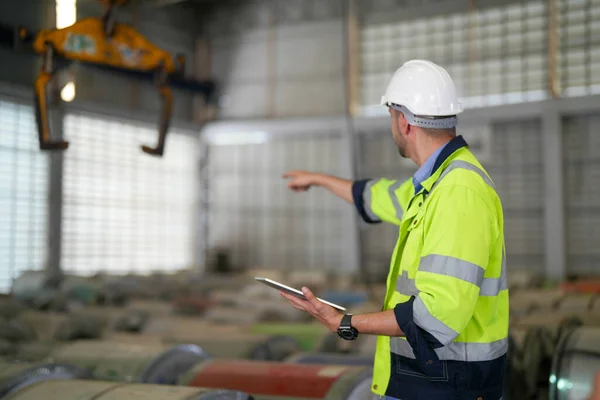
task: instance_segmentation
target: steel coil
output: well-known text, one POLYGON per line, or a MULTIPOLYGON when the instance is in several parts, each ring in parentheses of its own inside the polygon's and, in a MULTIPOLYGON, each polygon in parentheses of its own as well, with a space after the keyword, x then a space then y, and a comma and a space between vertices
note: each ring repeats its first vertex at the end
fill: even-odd
POLYGON ((139 345, 101 341, 79 341, 71 344, 62 346, 51 353, 52 359, 76 365, 91 371, 94 378, 103 380, 163 384, 174 384, 179 377, 197 363, 209 357, 200 347, 190 344, 184 344, 171 347, 164 345, 139 345))
POLYGON ((0 320, 0 339, 10 342, 30 342, 37 339, 37 334, 35 330, 29 325, 25 322, 19 319, 13 319, 11 320, 0 320))
POLYGON ((150 317, 150 312, 143 310, 132 310, 120 316, 117 320, 114 327, 115 331, 124 332, 134 333, 138 333, 142 332, 147 322, 150 317))
POLYGON ((17 363, 2 363, 0 366, 0 399, 3 399, 16 392, 24 388, 43 381, 65 379, 86 379, 91 377, 90 372, 86 370, 73 365, 56 363, 37 364, 17 363))
POLYGON ((600 369, 600 328, 592 327, 579 327, 564 335, 558 345, 552 363, 550 378, 550 400, 587 400, 591 394, 595 375, 600 369))
POLYGON ((260 342, 251 349, 249 355, 249 359, 253 360, 276 361, 281 361, 292 355, 302 351, 302 347, 298 340, 292 337, 283 335, 277 335, 260 342))
POLYGON ((323 325, 319 324, 289 323, 262 323, 253 325, 250 329, 250 333, 255 334, 274 336, 286 336, 295 338, 301 345, 304 351, 311 351, 316 348, 323 339, 324 335, 328 334, 329 332, 323 325))
POLYGON ((61 323, 56 330, 54 334, 54 339, 60 341, 72 341, 82 339, 97 339, 101 337, 106 324, 106 320, 100 316, 83 314, 79 315, 72 315, 61 323))
POLYGON ((374 358, 372 357, 355 355, 346 355, 331 353, 299 353, 288 358, 286 362, 290 363, 301 364, 333 365, 364 366, 372 366, 374 362, 374 358))
POLYGON ((69 381, 51 381, 43 382, 22 391, 17 391, 10 395, 6 400, 30 400, 49 399, 72 400, 131 400, 143 398, 145 400, 249 400, 253 399, 246 394, 236 391, 217 389, 179 387, 141 384, 128 384, 112 382, 106 382, 79 380, 69 381))
POLYGON ((553 356, 556 351, 557 343, 564 337, 584 323, 580 316, 574 315, 560 319, 556 316, 548 315, 536 320, 539 325, 528 325, 512 327, 509 336, 507 375, 504 400, 523 399, 537 399, 540 395, 545 396, 549 389, 549 379, 553 356))
POLYGON ((258 399, 310 398, 328 400, 361 400, 370 398, 371 392, 372 369, 368 367, 330 365, 318 365, 279 363, 236 360, 209 360, 196 366, 181 378, 178 384, 199 387, 210 386, 242 391, 250 394, 258 399))
POLYGON ((169 338, 164 342, 173 344, 178 343, 192 343, 198 346, 210 357, 234 359, 262 360, 267 361, 281 361, 292 355, 303 351, 302 345, 299 341, 292 337, 284 335, 276 335, 270 336, 246 334, 244 335, 222 335, 228 339, 207 339, 203 338, 195 340, 193 339, 184 341, 179 339, 169 338))

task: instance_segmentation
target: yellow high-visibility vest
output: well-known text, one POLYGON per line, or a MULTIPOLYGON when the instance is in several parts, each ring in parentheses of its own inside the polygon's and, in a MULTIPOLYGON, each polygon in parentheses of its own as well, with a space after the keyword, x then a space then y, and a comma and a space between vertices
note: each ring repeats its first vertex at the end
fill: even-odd
MULTIPOLYGON (((403 182, 386 179, 370 180, 363 185, 360 211, 368 222, 388 222, 399 226, 399 237, 392 255, 383 310, 398 309, 403 303, 412 302, 412 321, 436 339, 443 346, 434 350, 440 360, 470 361, 490 361, 506 355, 508 344, 509 309, 505 257, 503 212, 500 199, 488 174, 466 146, 459 148, 447 157, 428 179, 421 183, 423 188, 416 194, 411 179, 403 182)), ((391 370, 393 354, 415 359, 413 349, 406 338, 380 336, 377 341, 372 392, 384 396, 391 377, 395 372, 391 370)))

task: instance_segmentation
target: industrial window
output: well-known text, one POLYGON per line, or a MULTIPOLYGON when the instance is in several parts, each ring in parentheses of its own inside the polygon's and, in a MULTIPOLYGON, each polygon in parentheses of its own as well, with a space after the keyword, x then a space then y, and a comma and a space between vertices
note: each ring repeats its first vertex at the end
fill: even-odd
POLYGON ((31 106, 14 103, 0 99, 0 293, 8 293, 12 282, 23 270, 42 269, 46 255, 47 185, 47 174, 48 160, 47 155, 39 151, 33 110, 31 106))
POLYGON ((365 23, 361 30, 361 46, 362 68, 361 101, 365 114, 375 114, 388 112, 384 108, 376 107, 393 72, 409 59, 428 59, 445 67, 451 75, 466 106, 470 108, 541 100, 547 98, 547 2, 529 1, 498 7, 463 9, 451 14, 407 20, 398 20, 391 23, 365 23))
POLYGON ((600 129, 600 115, 582 115, 563 118, 563 152, 565 172, 565 197, 566 215, 567 257, 568 274, 584 276, 591 275, 598 275, 598 266, 600 262, 600 189, 596 183, 600 181, 600 137, 598 133, 600 129))
POLYGON ((82 274, 93 274, 98 272, 123 273, 146 273, 153 270, 168 271, 192 266, 194 259, 195 223, 197 206, 199 141, 195 135, 171 128, 163 158, 152 157, 140 151, 140 144, 154 145, 156 138, 155 126, 117 120, 85 114, 68 114, 65 119, 64 130, 71 145, 65 154, 64 179, 63 238, 62 266, 66 271, 82 274))
POLYGON ((216 144, 209 147, 210 202, 209 233, 210 248, 226 250, 230 253, 232 264, 239 269, 258 267, 262 268, 338 272, 345 268, 343 255, 348 252, 344 247, 344 234, 352 223, 351 219, 345 218, 339 200, 324 191, 310 190, 303 196, 298 196, 288 190, 280 174, 293 169, 309 169, 339 175, 342 162, 340 158, 340 135, 273 135, 269 138, 263 137, 260 132, 249 132, 257 142, 236 144, 236 140, 226 141, 227 136, 236 137, 232 134, 223 134, 216 144))
POLYGON ((563 96, 580 96, 600 93, 600 0, 561 0, 559 14, 560 28, 560 58, 557 66, 560 72, 560 78, 563 96))

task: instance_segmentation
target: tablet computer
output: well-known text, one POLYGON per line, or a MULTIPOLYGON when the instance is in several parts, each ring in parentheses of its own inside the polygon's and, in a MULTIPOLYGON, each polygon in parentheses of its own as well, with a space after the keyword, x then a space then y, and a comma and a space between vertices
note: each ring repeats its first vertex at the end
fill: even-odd
MULTIPOLYGON (((299 290, 290 287, 268 278, 260 277, 255 277, 255 281, 256 280, 264 284, 276 289, 292 295, 301 299, 306 300, 306 298, 303 293, 299 290)), ((318 300, 328 305, 341 311, 346 311, 346 308, 319 298, 317 297, 318 300)))

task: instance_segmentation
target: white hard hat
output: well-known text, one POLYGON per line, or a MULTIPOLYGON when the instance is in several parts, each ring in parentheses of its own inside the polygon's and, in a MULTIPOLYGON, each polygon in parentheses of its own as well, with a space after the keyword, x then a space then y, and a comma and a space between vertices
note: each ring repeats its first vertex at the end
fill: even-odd
POLYGON ((407 62, 395 72, 388 85, 380 104, 389 106, 393 105, 405 107, 417 116, 429 116, 434 117, 453 116, 463 112, 463 107, 458 99, 454 82, 445 69, 432 62, 424 60, 412 60, 407 62))

